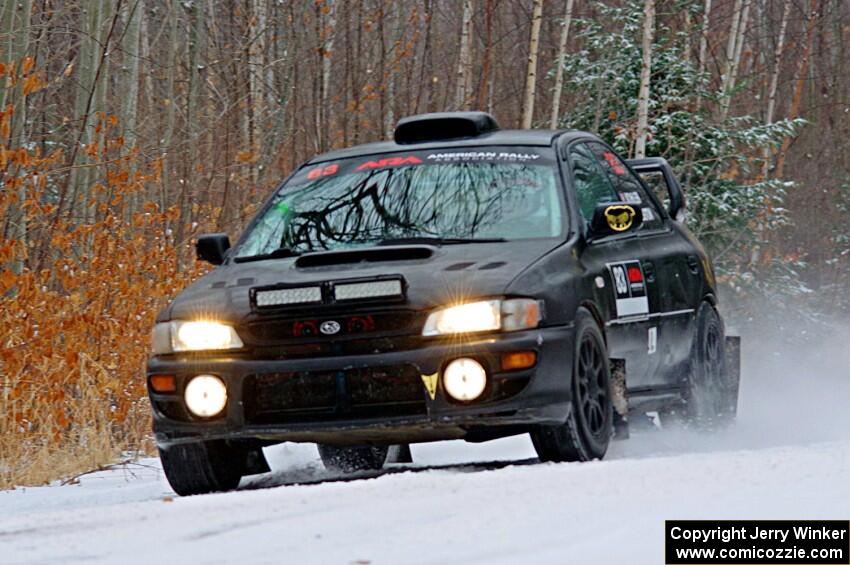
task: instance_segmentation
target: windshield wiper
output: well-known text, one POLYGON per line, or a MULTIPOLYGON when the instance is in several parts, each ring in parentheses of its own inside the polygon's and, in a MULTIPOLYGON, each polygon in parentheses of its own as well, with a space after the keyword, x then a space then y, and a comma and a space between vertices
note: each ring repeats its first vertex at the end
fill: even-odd
POLYGON ((457 244, 478 243, 498 243, 508 241, 504 238, 448 238, 425 236, 418 236, 416 237, 407 237, 389 238, 381 240, 376 244, 379 246, 414 244, 449 245, 457 244))
POLYGON ((235 262, 239 263, 283 258, 294 257, 301 255, 302 254, 285 247, 281 247, 268 253, 250 256, 238 257, 233 258, 235 262))

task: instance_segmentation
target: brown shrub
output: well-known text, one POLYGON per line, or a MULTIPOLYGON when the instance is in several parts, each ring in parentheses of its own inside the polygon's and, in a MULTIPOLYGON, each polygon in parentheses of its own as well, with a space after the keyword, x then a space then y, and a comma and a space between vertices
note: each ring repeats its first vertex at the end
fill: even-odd
MULTIPOLYGON (((149 349, 149 337, 156 313, 169 298, 200 273, 198 264, 178 269, 178 251, 186 251, 190 231, 184 226, 185 242, 175 242, 171 232, 180 222, 178 209, 161 210, 150 202, 134 211, 132 202, 142 201, 147 186, 159 181, 157 162, 143 164, 138 155, 105 136, 116 120, 101 115, 99 148, 88 148, 98 182, 92 181, 89 201, 72 206, 63 214, 57 201, 56 188, 69 173, 58 154, 42 155, 36 150, 0 145, 0 210, 5 236, 0 242, 0 489, 44 482, 112 462, 124 452, 150 452, 150 412, 145 389, 144 365, 149 349), (25 221, 26 231, 15 230, 15 222, 25 221)), ((7 121, 13 110, 9 106, 0 118, 7 121)))

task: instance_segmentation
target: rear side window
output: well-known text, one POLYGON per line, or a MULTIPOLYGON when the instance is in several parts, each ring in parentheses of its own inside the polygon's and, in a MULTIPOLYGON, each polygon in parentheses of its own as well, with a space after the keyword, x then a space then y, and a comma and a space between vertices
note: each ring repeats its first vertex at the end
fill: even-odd
POLYGON ((659 211, 641 183, 630 171, 625 164, 611 149, 600 143, 592 142, 588 144, 592 150, 600 166, 605 172, 608 178, 613 185, 618 195, 614 200, 619 200, 640 207, 643 215, 643 223, 640 229, 641 231, 661 229, 663 224, 659 211))
POLYGON ((569 156, 572 172, 572 181, 576 192, 580 210, 582 215, 586 221, 591 222, 597 204, 619 201, 620 197, 596 160, 593 154, 585 144, 580 143, 571 147, 569 156))

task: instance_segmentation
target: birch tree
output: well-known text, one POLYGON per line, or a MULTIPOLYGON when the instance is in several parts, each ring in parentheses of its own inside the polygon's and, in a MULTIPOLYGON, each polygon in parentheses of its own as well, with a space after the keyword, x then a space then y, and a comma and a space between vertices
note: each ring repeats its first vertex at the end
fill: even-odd
POLYGON ((464 7, 463 11, 459 54, 456 75, 455 109, 462 110, 468 109, 471 82, 472 78, 472 62, 471 47, 473 20, 473 0, 464 0, 464 7))
POLYGON ((731 99, 736 83, 738 70, 742 53, 746 30, 748 23, 751 0, 736 0, 735 9, 727 43, 726 57, 721 89, 721 120, 725 120, 731 103, 731 99))
POLYGON ((550 120, 550 129, 554 129, 558 127, 559 122, 560 102, 563 86, 563 70, 566 54, 566 50, 569 34, 573 10, 574 0, 567 0, 565 10, 564 18, 561 24, 561 33, 559 43, 558 55, 556 61, 556 72, 555 83, 553 92, 552 109, 550 120))
MULTIPOLYGON (((265 90, 267 86, 264 80, 265 76, 265 55, 267 50, 266 39, 268 32, 268 17, 266 0, 252 0, 252 15, 248 49, 249 56, 248 60, 250 111, 250 123, 248 145, 252 153, 259 151, 262 144, 262 126, 265 116, 265 90)), ((257 167, 251 166, 252 183, 256 184, 257 176, 257 167)))
MULTIPOLYGON (((773 63, 768 90, 768 102, 765 117, 765 123, 769 126, 774 120, 774 114, 776 103, 776 96, 778 83, 785 43, 786 32, 792 4, 791 0, 785 0, 784 5, 773 63)), ((762 176, 765 180, 768 178, 771 156, 771 150, 769 146, 764 147, 764 161, 762 171, 762 176)))
MULTIPOLYGON (((712 6, 712 0, 705 0, 703 14, 703 19, 701 28, 699 50, 697 65, 698 71, 698 75, 701 81, 705 70, 706 58, 707 54, 710 25, 710 21, 712 6)), ((699 110, 701 106, 702 100, 702 96, 697 96, 696 101, 696 109, 699 110)))
MULTIPOLYGON (((144 0, 136 0, 127 4, 125 11, 125 23, 126 27, 122 42, 122 48, 124 60, 123 70, 125 74, 124 81, 123 106, 121 114, 124 142, 127 149, 135 148, 136 141, 136 131, 140 60, 140 23, 144 8, 144 0)), ((128 218, 138 209, 138 191, 133 191, 127 211, 128 218)))
POLYGON ((319 104, 317 115, 318 119, 317 128, 317 134, 320 139, 320 149, 325 151, 327 144, 327 132, 329 128, 327 117, 331 79, 331 68, 336 32, 336 25, 337 9, 335 0, 327 0, 325 20, 322 31, 323 42, 320 49, 321 59, 321 104, 319 104))
POLYGON ((638 99, 638 109, 636 138, 634 154, 636 158, 643 158, 646 154, 646 146, 648 134, 648 115, 650 91, 650 82, 652 66, 652 45, 654 33, 655 5, 654 0, 645 0, 644 11, 644 20, 642 42, 642 61, 638 99))
POLYGON ((531 127, 533 119, 536 87, 537 64, 542 14, 543 0, 534 0, 531 25, 531 35, 529 43, 529 51, 524 94, 523 111, 521 125, 522 129, 527 129, 531 127))

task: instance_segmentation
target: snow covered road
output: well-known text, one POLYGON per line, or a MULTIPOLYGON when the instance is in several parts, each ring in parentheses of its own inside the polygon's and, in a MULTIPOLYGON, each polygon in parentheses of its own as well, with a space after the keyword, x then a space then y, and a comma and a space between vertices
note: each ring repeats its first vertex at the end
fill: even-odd
POLYGON ((526 435, 480 445, 452 442, 413 446, 414 465, 393 467, 382 476, 345 481, 327 480, 313 445, 286 444, 266 450, 274 473, 244 481, 238 492, 186 498, 174 497, 153 459, 80 478, 80 484, 0 491, 0 563, 377 563, 663 563, 663 527, 665 518, 850 518, 850 420, 846 408, 850 394, 850 377, 843 337, 829 353, 758 352, 745 368, 739 425, 716 437, 643 425, 628 441, 614 443, 606 461, 583 464, 538 464, 526 435))
MULTIPOLYGON (((619 458, 587 464, 524 464, 493 470, 473 466, 388 474, 375 479, 270 488, 188 498, 175 498, 155 467, 135 467, 84 477, 80 485, 19 490, 0 494, 0 562, 12 564, 55 563, 450 563, 582 562, 587 563, 662 563, 664 518, 846 518, 850 512, 850 441, 754 450, 619 458)), ((309 449, 287 445, 274 454, 303 461, 275 476, 279 482, 320 472, 309 449)), ((518 438, 483 447, 516 457, 531 456, 530 446, 518 438)), ((420 460, 445 460, 450 454, 434 445, 413 454, 420 460)))

